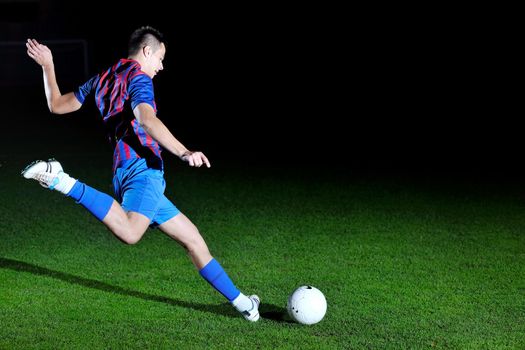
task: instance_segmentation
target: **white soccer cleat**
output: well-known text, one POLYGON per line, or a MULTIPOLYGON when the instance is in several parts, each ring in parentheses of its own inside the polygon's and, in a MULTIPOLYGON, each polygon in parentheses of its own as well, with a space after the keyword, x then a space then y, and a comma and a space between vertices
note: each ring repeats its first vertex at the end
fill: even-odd
POLYGON ((260 298, 256 295, 252 295, 248 297, 252 302, 252 309, 250 310, 243 311, 242 313, 245 319, 249 321, 254 322, 258 321, 260 316, 259 313, 260 298))
POLYGON ((47 161, 37 160, 28 165, 21 173, 24 178, 29 179, 33 179, 39 182, 42 187, 49 188, 54 188, 59 181, 57 175, 63 171, 62 167, 59 162, 54 159, 50 159, 47 161))

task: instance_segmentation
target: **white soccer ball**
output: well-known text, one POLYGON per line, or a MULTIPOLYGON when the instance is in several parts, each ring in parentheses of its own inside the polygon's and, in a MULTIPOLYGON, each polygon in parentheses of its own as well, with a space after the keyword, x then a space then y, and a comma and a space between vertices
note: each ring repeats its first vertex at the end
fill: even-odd
POLYGON ((320 322, 325 316, 327 308, 327 303, 324 294, 317 288, 310 286, 302 286, 298 288, 289 296, 287 304, 287 310, 290 317, 295 321, 302 324, 311 325, 320 322))

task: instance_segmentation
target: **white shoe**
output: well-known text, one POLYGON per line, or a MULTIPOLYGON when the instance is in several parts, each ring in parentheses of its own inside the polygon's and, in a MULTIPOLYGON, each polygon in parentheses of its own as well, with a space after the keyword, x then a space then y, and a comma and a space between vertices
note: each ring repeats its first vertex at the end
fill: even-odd
POLYGON ((57 175, 63 171, 62 167, 59 162, 54 159, 50 159, 47 161, 37 160, 28 165, 21 173, 24 178, 29 179, 33 179, 39 182, 40 185, 46 188, 50 188, 52 189, 58 184, 59 180, 57 175))
POLYGON ((259 310, 258 310, 260 303, 260 298, 256 295, 252 295, 248 297, 252 302, 252 309, 250 310, 243 311, 242 313, 245 319, 254 322, 258 321, 260 316, 259 314, 259 310))

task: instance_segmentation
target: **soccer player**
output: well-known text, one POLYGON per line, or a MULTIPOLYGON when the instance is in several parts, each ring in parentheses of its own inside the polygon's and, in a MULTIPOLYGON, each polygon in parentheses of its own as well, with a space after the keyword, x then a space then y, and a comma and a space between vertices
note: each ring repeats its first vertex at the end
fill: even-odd
POLYGON ((114 148, 113 165, 113 185, 118 202, 111 197, 64 173, 60 163, 54 159, 34 161, 21 172, 25 178, 37 180, 41 185, 70 197, 83 206, 108 227, 111 232, 124 243, 133 244, 139 241, 149 226, 157 227, 163 232, 183 245, 201 276, 225 297, 247 320, 255 322, 259 319, 259 297, 255 295, 247 296, 240 292, 218 262, 211 255, 206 243, 195 225, 164 196, 165 184, 161 151, 165 149, 194 167, 211 166, 206 156, 201 152, 192 152, 179 142, 157 116, 152 79, 162 70, 166 48, 163 36, 157 29, 147 26, 136 29, 129 38, 128 56, 86 82, 75 91, 61 94, 56 78, 52 53, 49 48, 33 39, 26 40, 27 54, 42 67, 45 93, 49 110, 56 115, 78 111, 89 96, 93 97, 114 148))

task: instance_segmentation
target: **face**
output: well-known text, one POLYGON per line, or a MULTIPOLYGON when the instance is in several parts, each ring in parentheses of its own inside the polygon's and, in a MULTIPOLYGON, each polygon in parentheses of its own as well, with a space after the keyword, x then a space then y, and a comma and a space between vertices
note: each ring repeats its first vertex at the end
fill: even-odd
POLYGON ((152 48, 148 46, 143 49, 144 55, 145 57, 144 64, 141 65, 142 71, 144 71, 149 77, 153 79, 156 74, 163 69, 163 61, 165 54, 166 50, 165 46, 162 42, 158 50, 153 52, 152 48))

